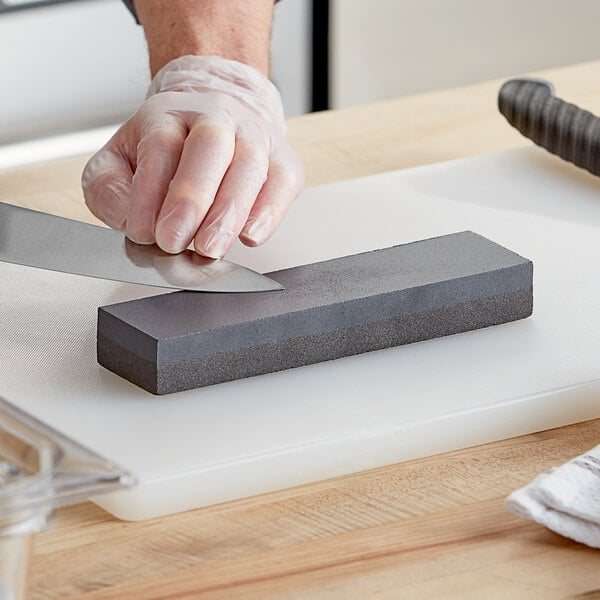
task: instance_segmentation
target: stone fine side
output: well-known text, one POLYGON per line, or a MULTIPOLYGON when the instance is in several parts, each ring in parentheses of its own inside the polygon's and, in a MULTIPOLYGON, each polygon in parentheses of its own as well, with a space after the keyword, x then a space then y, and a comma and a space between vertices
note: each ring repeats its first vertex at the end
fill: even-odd
POLYGON ((285 286, 285 291, 228 294, 189 292, 176 292, 99 308, 97 348, 99 364, 154 394, 165 394, 263 374, 519 320, 531 316, 533 307, 533 267, 532 262, 473 232, 462 232, 444 236, 269 273, 271 277, 285 286))

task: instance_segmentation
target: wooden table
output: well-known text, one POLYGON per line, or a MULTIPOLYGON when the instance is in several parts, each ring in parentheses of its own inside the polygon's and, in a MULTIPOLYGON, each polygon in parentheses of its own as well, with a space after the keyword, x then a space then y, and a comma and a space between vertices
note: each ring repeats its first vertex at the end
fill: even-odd
MULTIPOLYGON (((600 554, 507 513, 502 505, 506 495, 552 465, 556 465, 600 443, 600 419, 592 421, 256 497, 140 523, 119 522, 90 503, 59 511, 54 527, 38 536, 31 573, 31 598, 140 599, 192 598, 219 599, 325 598, 329 599, 402 598, 600 598, 600 554)), ((498 81, 349 109, 306 116, 290 120, 290 139, 306 162, 308 185, 528 145, 495 111, 498 81)), ((79 179, 85 156, 0 174, 0 199, 92 221, 82 204, 79 179)), ((600 114, 600 61, 541 73, 556 83, 558 94, 600 114)))

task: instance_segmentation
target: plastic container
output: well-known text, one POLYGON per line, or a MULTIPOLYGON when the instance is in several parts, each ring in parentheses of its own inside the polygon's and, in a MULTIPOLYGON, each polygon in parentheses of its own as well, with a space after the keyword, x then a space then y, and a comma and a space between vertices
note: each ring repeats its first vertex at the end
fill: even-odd
POLYGON ((33 534, 45 528, 56 507, 80 502, 94 495, 111 492, 134 484, 135 480, 130 474, 0 398, 0 600, 20 600, 25 598, 28 566, 33 534))

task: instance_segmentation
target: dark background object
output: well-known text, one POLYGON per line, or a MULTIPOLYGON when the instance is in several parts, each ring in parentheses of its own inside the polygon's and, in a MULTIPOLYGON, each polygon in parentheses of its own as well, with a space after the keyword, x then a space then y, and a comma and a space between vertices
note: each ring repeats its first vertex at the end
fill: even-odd
POLYGON ((417 242, 278 271, 269 275, 286 287, 284 291, 261 294, 222 294, 181 292, 151 297, 100 308, 98 316, 98 360, 102 365, 152 393, 164 394, 282 370, 518 320, 530 315, 533 307, 532 262, 472 232, 463 232, 417 242))
POLYGON ((504 83, 499 92, 498 105, 500 111, 512 126, 519 130, 522 134, 550 152, 596 175, 600 175, 600 119, 590 112, 554 96, 554 87, 550 82, 534 79, 513 79, 504 83))
POLYGON ((329 87, 330 77, 330 55, 329 51, 330 39, 330 4, 329 0, 313 0, 312 7, 312 103, 311 111, 318 111, 330 109, 329 87))

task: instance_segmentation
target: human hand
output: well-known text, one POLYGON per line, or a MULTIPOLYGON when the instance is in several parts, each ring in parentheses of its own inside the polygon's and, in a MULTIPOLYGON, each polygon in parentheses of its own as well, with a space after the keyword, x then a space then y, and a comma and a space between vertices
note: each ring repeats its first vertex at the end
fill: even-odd
POLYGON ((180 253, 193 242, 197 253, 219 259, 226 253, 238 236, 245 245, 254 246, 264 243, 274 232, 303 186, 303 168, 300 160, 285 139, 285 125, 280 94, 269 80, 247 65, 215 56, 190 56, 179 57, 166 64, 153 79, 145 102, 100 151, 91 158, 84 171, 82 181, 86 204, 94 215, 113 228, 124 231, 129 239, 140 244, 156 244, 166 252, 180 253))

